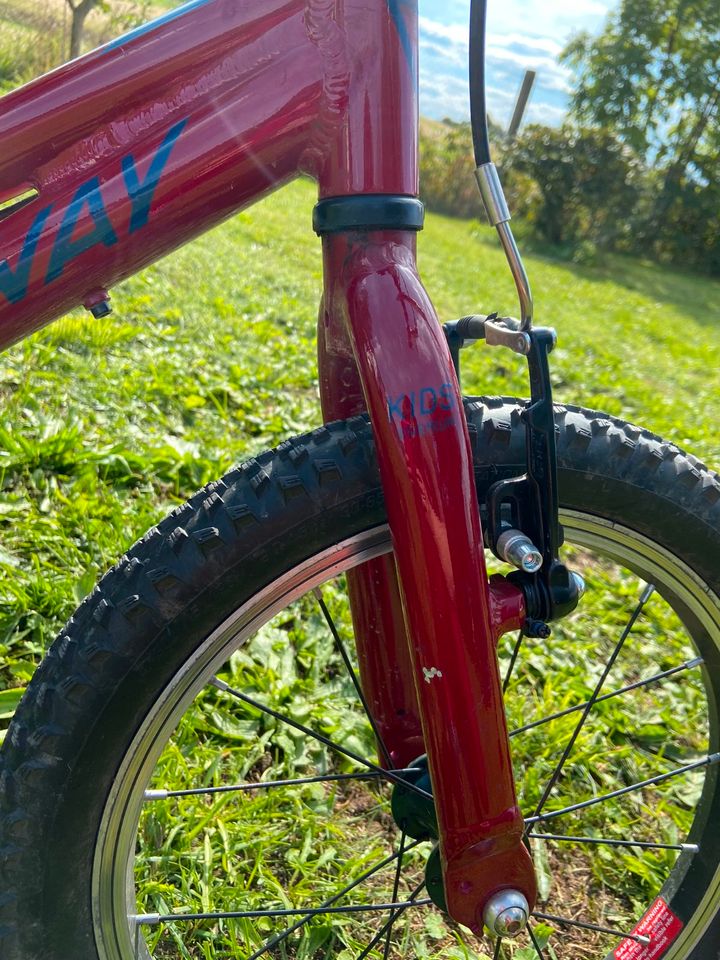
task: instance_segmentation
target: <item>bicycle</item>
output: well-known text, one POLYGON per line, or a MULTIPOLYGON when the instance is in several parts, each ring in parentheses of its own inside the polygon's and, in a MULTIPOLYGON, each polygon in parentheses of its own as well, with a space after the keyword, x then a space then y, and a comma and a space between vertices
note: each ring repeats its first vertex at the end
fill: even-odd
MULTIPOLYGON (((474 58, 473 109, 480 188, 517 280, 521 320, 473 315, 441 328, 415 269, 415 236, 423 221, 417 196, 416 9, 396 4, 262 2, 246 13, 225 0, 196 0, 8 96, 0 104, 0 326, 4 346, 81 302, 98 318, 108 314, 110 286, 301 170, 321 183, 314 224, 323 244, 325 285, 318 329, 323 427, 246 462, 202 490, 129 550, 69 621, 31 683, 2 748, 0 943, 8 960, 124 960, 175 955, 308 956, 429 951, 414 911, 429 907, 441 951, 487 928, 496 958, 523 930, 536 957, 553 955, 538 933, 538 920, 598 937, 593 944, 617 960, 706 959, 720 942, 720 838, 713 829, 718 817, 718 478, 653 434, 593 411, 552 405, 548 368, 553 332, 532 326, 532 301, 486 142, 481 61, 474 58), (609 653, 585 702, 554 712, 572 718, 568 736, 543 785, 530 765, 519 770, 532 806, 524 818, 516 797, 504 708, 525 711, 511 672, 524 645, 584 624, 593 595, 640 581, 639 598, 618 637, 593 636, 609 653), (577 800, 561 774, 595 705, 689 672, 701 673, 706 702, 691 713, 697 759, 577 800), (528 850, 572 841, 585 850, 632 849, 636 863, 664 866, 662 887, 632 922, 594 923, 544 912, 528 850), (172 872, 188 853, 157 833, 156 804, 215 802, 233 803, 251 871, 241 877, 220 844, 220 874, 233 874, 231 902, 211 901, 213 847, 206 833, 200 911, 179 900, 172 872), (457 381, 461 348, 478 338, 528 358, 532 400, 461 398, 457 381), (607 677, 638 619, 659 597, 666 605, 654 616, 677 663, 609 691, 607 677), (593 822, 588 834, 551 833, 553 820, 644 792, 656 798, 657 821, 638 837, 609 837, 593 822), (221 704, 228 707, 236 735, 257 733, 236 763, 198 771, 182 742, 203 737, 221 704), (283 789, 286 821, 277 835, 257 836, 251 822, 270 792, 283 789), (500 635, 519 630, 506 674, 501 678, 494 649, 500 635), (563 536, 593 587, 579 605, 583 579, 558 559, 563 536), (326 712, 320 732, 302 720, 313 684, 326 712), (496 556, 516 572, 486 576, 481 525, 496 556), (344 592, 352 605, 357 667, 345 644, 344 592), (681 776, 701 797, 691 810, 671 792, 681 776), (284 679, 291 674, 304 694, 289 717, 284 679), (325 626, 323 637, 301 625, 307 613, 325 626), (380 912, 361 937, 354 919, 380 912), (311 889, 298 867, 313 863, 311 889), (361 725, 350 692, 368 717, 361 725)), ((482 43, 484 8, 478 3, 471 18, 475 44, 482 43)), ((543 728, 547 716, 510 732, 543 728)))

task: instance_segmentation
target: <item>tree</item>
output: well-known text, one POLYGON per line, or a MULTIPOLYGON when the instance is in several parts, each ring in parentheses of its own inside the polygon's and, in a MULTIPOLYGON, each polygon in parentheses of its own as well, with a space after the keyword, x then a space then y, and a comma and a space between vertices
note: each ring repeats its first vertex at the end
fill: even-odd
MULTIPOLYGON (((480 216, 483 209, 474 174, 473 146, 470 122, 459 122, 446 119, 441 122, 421 120, 420 139, 420 196, 429 209, 452 216, 465 217, 480 216)), ((490 135, 494 145, 503 141, 503 131, 489 118, 490 135)))
POLYGON ((545 241, 557 245, 585 240, 606 247, 615 247, 627 231, 628 212, 634 209, 639 197, 643 168, 633 151, 610 132, 596 128, 582 129, 565 124, 561 129, 532 124, 524 130, 507 156, 510 187, 518 173, 530 177, 537 187, 536 200, 530 195, 530 209, 519 209, 532 223, 535 233, 545 241))
POLYGON ((107 9, 107 3, 102 0, 65 0, 71 11, 71 25, 70 46, 69 55, 71 60, 81 55, 82 49, 82 43, 85 27, 85 22, 89 14, 95 7, 99 7, 107 9))
POLYGON ((602 33, 595 39, 584 32, 571 41, 562 56, 575 72, 576 85, 571 108, 576 120, 609 128, 635 150, 649 159, 659 175, 655 199, 648 213, 647 233, 654 235, 686 186, 702 188, 720 176, 720 3, 716 0, 623 0, 618 11, 610 15, 602 33))
POLYGON ((82 50, 86 19, 92 10, 97 9, 106 14, 105 25, 111 37, 122 30, 142 22, 147 18, 153 0, 126 0, 122 3, 113 3, 108 0, 65 0, 72 13, 69 58, 73 59, 81 55, 82 50))

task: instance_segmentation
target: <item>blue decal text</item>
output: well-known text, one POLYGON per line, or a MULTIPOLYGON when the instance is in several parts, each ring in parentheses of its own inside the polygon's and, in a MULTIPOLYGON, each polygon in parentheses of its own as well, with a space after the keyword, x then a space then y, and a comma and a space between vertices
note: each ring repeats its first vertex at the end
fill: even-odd
POLYGON ((122 161, 122 167, 125 183, 132 207, 129 231, 129 235, 147 224, 151 205, 155 192, 174 145, 187 123, 186 118, 173 126, 167 134, 157 152, 153 158, 145 178, 141 181, 136 170, 135 161, 132 155, 125 156, 122 161))
POLYGON ((54 243, 46 277, 46 283, 53 281, 61 275, 67 263, 97 244, 102 243, 109 247, 117 243, 118 238, 108 216, 101 193, 99 179, 95 176, 81 186, 65 212, 54 243), (77 239, 72 239, 86 206, 94 225, 93 229, 77 239))
POLYGON ((39 212, 36 217, 27 234, 14 273, 11 269, 7 260, 0 261, 0 290, 11 303, 17 303, 26 296, 34 256, 38 241, 47 220, 52 210, 52 204, 39 212))

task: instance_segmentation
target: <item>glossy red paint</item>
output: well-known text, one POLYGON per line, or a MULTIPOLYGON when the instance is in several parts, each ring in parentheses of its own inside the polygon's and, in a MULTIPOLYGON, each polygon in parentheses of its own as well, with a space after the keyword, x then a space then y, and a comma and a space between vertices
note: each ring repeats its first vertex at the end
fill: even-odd
POLYGON ((489 582, 490 620, 494 637, 496 641, 506 633, 520 631, 526 619, 525 599, 521 590, 501 575, 495 574, 490 577, 489 582))
MULTIPOLYGON (((346 574, 361 682, 366 699, 372 706, 374 719, 394 767, 404 767, 426 752, 424 742, 394 558, 383 557, 368 562, 346 574)), ((342 272, 342 245, 325 243, 323 247, 324 273, 328 281, 318 318, 318 362, 321 405, 325 422, 352 417, 366 410, 364 395, 345 322, 345 301, 343 296, 336 297, 337 290, 334 281, 342 272)), ((378 760, 383 766, 388 766, 383 751, 379 749, 378 760)))
MULTIPOLYGON (((426 752, 409 646, 394 559, 385 557, 369 562, 346 574, 362 687, 394 767, 404 767, 426 752)), ((318 350, 321 403, 325 422, 355 416, 366 409, 358 372, 344 320, 345 302, 343 296, 336 298, 337 289, 329 285, 320 310, 318 326, 318 350)), ((503 577, 495 574, 489 581, 489 606, 493 637, 496 642, 504 633, 519 630, 526 618, 523 593, 503 577)), ((326 278, 333 279, 341 274, 345 251, 342 244, 327 242, 324 246, 324 266, 326 278)), ((379 749, 378 762, 385 764, 383 752, 379 749)))
MULTIPOLYGON (((0 347, 80 304, 97 305, 111 286, 303 170, 318 177, 321 197, 368 193, 417 194, 417 8, 397 0, 255 0, 250 6, 230 0, 194 0, 194 4, 155 27, 103 48, 0 100, 0 199, 14 198, 30 184, 40 195, 21 207, 0 212, 0 347)), ((456 379, 434 311, 417 275, 414 234, 388 231, 324 238, 325 290, 321 324, 321 388, 325 417, 350 415, 367 406, 372 420, 402 590, 387 559, 353 573, 350 588, 359 634, 363 680, 399 763, 427 747, 439 816, 446 894, 451 915, 477 930, 481 908, 494 890, 513 885, 535 903, 535 879, 522 839, 522 818, 517 808, 494 644, 500 630, 520 623, 523 607, 508 586, 487 582, 469 446, 456 379)))
MULTIPOLYGON (((404 768, 426 752, 414 679, 414 671, 407 638, 394 558, 390 555, 367 563, 348 574, 348 588, 356 640, 356 647, 363 690, 373 712, 374 718, 394 768, 404 768)), ((377 756, 382 764, 388 764, 380 749, 377 756)))
MULTIPOLYGON (((444 337, 432 306, 419 280, 415 263, 414 235, 389 232, 324 237, 326 273, 325 308, 329 317, 344 317, 373 425, 410 642, 410 655, 438 812, 446 896, 451 916, 478 931, 482 909, 489 896, 501 887, 514 886, 533 904, 537 893, 531 861, 522 841, 523 820, 516 801, 495 648, 495 638, 474 483, 470 445, 462 414, 459 390, 444 337)), ((508 611, 512 590, 499 592, 498 611, 508 611)), ((519 620, 521 608, 516 602, 512 616, 519 620)))
POLYGON ((335 124, 328 138, 328 149, 318 169, 321 198, 359 193, 390 193, 416 196, 418 191, 417 138, 417 3, 383 0, 370 3, 365 0, 343 0, 337 6, 336 18, 338 35, 343 39, 341 55, 333 37, 333 79, 336 85, 335 105, 342 113, 342 122, 335 124))
MULTIPOLYGON (((322 41, 303 0, 256 0, 250 5, 211 0, 194 10, 136 38, 89 54, 0 99, 0 198, 16 197, 28 183, 39 189, 39 196, 20 210, 0 218, 0 257, 14 273, 28 264, 29 234, 40 213, 51 207, 32 254, 26 294, 12 303, 0 291, 0 348, 85 301, 92 291, 112 286, 296 175, 305 166, 313 170, 326 144, 319 120, 325 105, 322 41), (104 230, 103 239, 65 264, 60 276, 47 282, 49 266, 67 210, 89 178, 96 178, 104 230), (168 131, 183 120, 185 124, 171 150, 153 195, 147 224, 132 231, 126 166, 131 156, 137 179, 142 183, 168 131)), ((96 227, 86 206, 69 242, 77 243, 96 227)))
MULTIPOLYGON (((361 391, 372 420, 401 588, 408 639, 400 637, 395 579, 377 566, 353 575, 354 612, 363 664, 363 681, 385 718, 391 719, 392 703, 381 699, 389 661, 395 666, 392 696, 407 709, 412 677, 437 804, 446 897, 451 915, 479 932, 483 905, 496 890, 509 885, 523 891, 532 905, 536 896, 535 872, 522 841, 523 821, 516 801, 494 641, 504 622, 519 625, 522 609, 516 591, 497 586, 493 604, 486 575, 469 442, 457 382, 437 317, 419 279, 415 262, 415 237, 408 232, 334 235, 323 239, 325 282, 320 327, 321 392, 325 417, 355 414, 361 406, 361 391)), ((320 197, 354 193, 417 193, 417 108, 401 112, 416 88, 416 10, 404 21, 405 45, 397 26, 358 0, 346 0, 338 24, 354 27, 347 32, 350 87, 346 123, 337 129, 328 164, 320 169, 320 197), (388 96, 387 65, 404 65, 408 75, 394 75, 404 96, 388 96)), ((403 729, 397 721, 382 728, 397 756, 409 759, 417 736, 417 726, 403 729)))

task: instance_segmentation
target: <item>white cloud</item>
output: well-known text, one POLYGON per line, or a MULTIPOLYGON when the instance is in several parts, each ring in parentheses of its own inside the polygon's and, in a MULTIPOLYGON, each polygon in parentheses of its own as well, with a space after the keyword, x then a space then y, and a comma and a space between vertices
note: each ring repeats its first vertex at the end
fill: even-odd
MULTIPOLYGON (((493 117, 503 122, 508 122, 522 74, 528 69, 536 70, 537 78, 534 98, 547 102, 565 98, 568 88, 569 72, 555 60, 562 46, 552 38, 538 38, 516 30, 509 33, 491 36, 487 49, 488 106, 493 117)), ((448 24, 423 16, 420 22, 421 109, 425 113, 448 115, 458 119, 468 116, 467 76, 468 50, 467 27, 456 24, 448 24), (451 76, 453 83, 452 103, 454 112, 450 111, 450 89, 448 93, 447 109, 442 107, 442 94, 437 81, 448 83, 451 76), (465 90, 464 97, 460 98, 458 84, 465 90), (465 104, 464 113, 457 113, 461 103, 465 104), (434 82, 430 82, 430 74, 437 78, 434 82), (432 102, 427 99, 432 88, 432 102)), ((563 112, 556 103, 547 116, 555 118, 563 112)))
MULTIPOLYGON (((487 65, 489 110, 501 122, 506 122, 524 71, 531 68, 537 72, 537 80, 528 117, 554 123, 562 119, 569 89, 569 71, 556 60, 572 32, 582 29, 598 30, 615 0, 491 0, 488 10, 488 32, 487 65)), ((442 82, 451 75, 467 84, 467 61, 469 0, 420 0, 420 36, 421 110, 433 116, 449 115, 458 118, 467 118, 468 113, 455 113, 442 108, 442 92, 436 83, 429 83, 428 73, 432 73, 442 82), (432 87, 432 105, 426 100, 432 87)), ((462 99, 453 85, 452 100, 453 110, 459 109, 461 100, 467 105, 467 94, 462 99)))
POLYGON ((537 123, 545 125, 560 125, 565 117, 566 111, 564 107, 558 107, 550 105, 546 103, 531 103, 528 108, 524 123, 537 123))
POLYGON ((439 119, 448 118, 455 120, 467 119, 469 112, 469 102, 467 86, 456 82, 456 78, 449 76, 439 76, 431 78, 421 76, 420 83, 420 96, 423 114, 439 119))
MULTIPOLYGON (((497 48, 522 45, 552 57, 557 57, 564 46, 552 37, 538 36, 530 32, 520 32, 515 30, 503 33, 496 32, 488 33, 488 45, 497 48)), ((444 40, 454 47, 460 47, 467 52, 469 29, 467 23, 446 23, 421 15, 419 19, 420 35, 429 35, 444 40)))
POLYGON ((513 32, 520 23, 527 32, 537 35, 565 40, 572 31, 580 29, 597 29, 611 7, 611 0, 505 0, 488 3, 488 34, 513 32))
POLYGON ((522 50, 515 50, 490 43, 487 48, 487 60, 490 72, 493 61, 505 61, 520 69, 532 69, 542 73, 547 77, 564 77, 568 75, 568 71, 553 58, 542 54, 529 53, 522 50))
MULTIPOLYGON (((568 71, 557 63, 557 56, 563 47, 551 38, 539 38, 517 32, 489 37, 487 46, 488 74, 491 75, 493 62, 504 61, 522 70, 531 69, 544 72, 548 79, 553 78, 556 89, 565 89, 568 71)), ((427 50, 445 58, 454 64, 465 67, 468 60, 468 31, 466 27, 455 24, 444 24, 426 17, 420 17, 420 51, 427 50)))
POLYGON ((463 24, 446 24, 421 15, 419 18, 420 35, 424 33, 450 41, 451 44, 467 46, 468 36, 468 27, 463 24))
POLYGON ((447 63, 466 69, 467 65, 467 54, 465 50, 456 45, 440 43, 436 41, 430 40, 421 35, 419 39, 421 63, 423 58, 429 54, 434 55, 447 63))
POLYGON ((539 51, 543 51, 553 57, 557 57, 564 46, 553 38, 537 36, 525 33, 512 32, 510 33, 495 33, 490 37, 490 41, 494 44, 499 46, 520 45, 527 45, 539 51))

